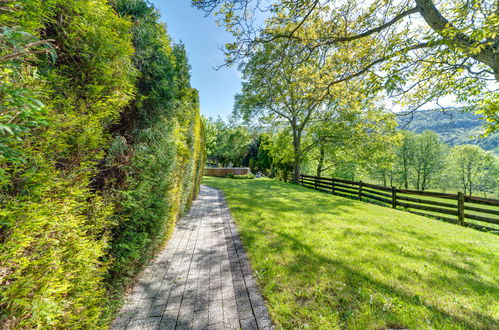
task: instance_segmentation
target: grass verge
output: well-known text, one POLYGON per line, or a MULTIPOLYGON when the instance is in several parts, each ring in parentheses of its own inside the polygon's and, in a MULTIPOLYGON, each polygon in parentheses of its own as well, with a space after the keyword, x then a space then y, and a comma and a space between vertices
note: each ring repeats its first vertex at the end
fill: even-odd
POLYGON ((302 187, 267 179, 249 180, 232 180, 221 178, 205 177, 202 183, 223 190, 238 227, 272 317, 278 327, 287 329, 302 328, 320 329, 351 328, 361 329, 412 328, 459 329, 474 328, 497 329, 499 322, 499 263, 497 257, 499 250, 499 237, 493 235, 396 210, 317 192, 302 187))

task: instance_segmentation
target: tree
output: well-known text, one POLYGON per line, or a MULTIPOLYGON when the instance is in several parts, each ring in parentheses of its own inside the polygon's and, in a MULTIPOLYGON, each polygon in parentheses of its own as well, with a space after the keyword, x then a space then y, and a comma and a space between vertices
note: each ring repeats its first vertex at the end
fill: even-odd
POLYGON ((415 176, 416 174, 415 183, 416 189, 423 190, 428 189, 434 176, 442 170, 444 165, 444 145, 440 140, 438 134, 432 131, 426 131, 416 137, 415 152, 415 159, 414 157, 415 165, 415 176))
POLYGON ((273 159, 268 149, 271 142, 271 136, 267 133, 263 133, 256 138, 253 143, 250 152, 248 159, 248 165, 254 173, 261 172, 268 176, 273 176, 273 159))
POLYGON ((490 153, 485 151, 479 147, 474 145, 460 145, 451 149, 448 159, 448 164, 450 175, 461 187, 465 194, 472 195, 476 190, 485 192, 494 190, 498 177, 498 159, 490 153))
POLYGON ((301 171, 301 166, 304 154, 313 146, 302 146, 302 137, 305 130, 312 121, 316 119, 325 102, 323 96, 317 93, 320 80, 317 76, 317 58, 311 58, 306 61, 302 62, 300 66, 296 66, 291 62, 283 62, 277 63, 276 59, 279 55, 279 46, 273 43, 264 44, 262 49, 255 53, 243 67, 243 84, 241 94, 236 95, 235 114, 241 116, 247 120, 254 116, 277 126, 287 125, 291 130, 294 155, 293 166, 293 182, 298 184, 301 171), (270 65, 272 74, 268 74, 270 65))
POLYGON ((289 176, 293 171, 293 167, 294 157, 291 134, 289 134, 290 129, 287 127, 273 134, 268 144, 264 146, 269 153, 273 160, 273 164, 275 171, 276 177, 282 180, 287 181, 289 176))
POLYGON ((207 156, 215 157, 218 152, 217 145, 217 141, 222 133, 221 132, 224 128, 225 124, 219 116, 216 120, 209 118, 203 116, 202 121, 203 119, 203 123, 205 130, 206 150, 207 156))
POLYGON ((350 69, 330 76, 330 83, 334 84, 360 77, 372 79, 372 86, 385 89, 390 96, 400 99, 413 110, 418 109, 421 105, 449 94, 456 95, 459 102, 471 105, 486 118, 488 131, 497 129, 499 119, 497 112, 498 96, 489 91, 487 81, 499 81, 499 22, 497 18, 497 2, 492 0, 476 1, 445 0, 438 3, 430 0, 385 1, 368 4, 351 0, 340 2, 329 0, 296 0, 292 1, 276 0, 266 2, 255 0, 193 0, 194 5, 210 13, 218 9, 222 17, 221 21, 236 38, 236 42, 227 44, 225 50, 228 64, 244 60, 263 44, 277 40, 281 41, 281 61, 293 60, 299 63, 304 56, 314 56, 319 53, 336 58, 339 53, 361 44, 367 51, 348 58, 350 69), (268 17, 262 25, 259 12, 264 12, 268 17))
POLYGON ((396 151, 396 160, 397 158, 396 166, 396 170, 399 174, 400 178, 400 181, 407 190, 409 188, 410 176, 411 169, 414 163, 415 159, 416 139, 416 135, 409 131, 403 131, 402 143, 396 151))
POLYGON ((321 176, 323 172, 345 163, 356 163, 359 167, 376 166, 383 166, 392 161, 393 155, 392 150, 394 145, 398 144, 399 135, 396 130, 396 123, 393 114, 376 105, 372 100, 362 95, 357 91, 350 88, 349 92, 354 94, 352 98, 340 99, 330 103, 326 111, 321 118, 312 124, 308 133, 308 139, 315 140, 316 145, 310 152, 309 158, 316 163, 316 175, 321 176))
POLYGON ((252 143, 252 134, 246 126, 233 123, 226 124, 220 117, 216 120, 208 119, 204 118, 204 122, 206 127, 207 153, 208 156, 216 157, 220 164, 225 167, 230 165, 237 166, 241 166, 244 159, 248 152, 250 144, 252 143))

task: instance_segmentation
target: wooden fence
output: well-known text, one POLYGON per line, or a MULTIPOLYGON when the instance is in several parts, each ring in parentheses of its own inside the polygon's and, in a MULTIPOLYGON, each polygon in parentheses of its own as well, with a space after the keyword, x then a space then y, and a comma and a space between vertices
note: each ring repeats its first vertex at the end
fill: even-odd
POLYGON ((445 221, 479 229, 484 230, 499 232, 499 227, 495 228, 475 222, 489 223, 499 225, 499 200, 465 195, 460 192, 456 194, 411 190, 392 188, 366 183, 340 179, 301 175, 300 180, 300 185, 333 194, 365 201, 375 201, 381 204, 390 206, 393 208, 401 207, 410 212, 427 216, 435 217, 445 221))

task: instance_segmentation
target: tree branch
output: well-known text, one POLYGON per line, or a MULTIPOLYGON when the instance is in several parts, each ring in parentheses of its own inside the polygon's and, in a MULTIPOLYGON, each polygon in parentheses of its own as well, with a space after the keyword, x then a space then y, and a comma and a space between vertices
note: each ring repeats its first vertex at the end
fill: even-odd
POLYGON ((23 50, 0 56, 0 62, 5 61, 13 60, 23 56, 49 52, 49 49, 34 50, 30 50, 30 48, 37 46, 44 45, 50 45, 52 41, 53 42, 56 41, 52 39, 48 39, 46 40, 42 40, 34 42, 31 43, 26 45, 23 50))
POLYGON ((399 14, 394 17, 393 19, 386 23, 357 35, 346 37, 341 37, 327 40, 323 45, 330 45, 341 42, 347 42, 357 40, 371 35, 382 31, 386 29, 407 16, 418 12, 419 10, 416 6, 399 14))
POLYGON ((426 42, 406 47, 390 54, 382 57, 372 62, 360 70, 354 73, 339 79, 335 80, 331 82, 327 85, 326 90, 327 92, 334 85, 347 81, 360 76, 370 70, 374 66, 390 59, 401 54, 406 53, 413 50, 430 47, 437 45, 434 43, 426 42))
MULTIPOLYGON (((415 0, 418 10, 426 22, 430 27, 444 38, 452 42, 461 47, 470 48, 476 45, 480 45, 479 41, 474 40, 465 34, 457 31, 457 30, 439 11, 431 0, 415 0), (446 32, 450 29, 453 29, 457 32, 450 39, 446 32)), ((499 55, 497 50, 495 50, 493 46, 485 45, 485 47, 476 54, 468 53, 469 56, 482 63, 490 67, 494 72, 497 80, 499 81, 499 55)), ((496 37, 496 43, 498 38, 496 37)))

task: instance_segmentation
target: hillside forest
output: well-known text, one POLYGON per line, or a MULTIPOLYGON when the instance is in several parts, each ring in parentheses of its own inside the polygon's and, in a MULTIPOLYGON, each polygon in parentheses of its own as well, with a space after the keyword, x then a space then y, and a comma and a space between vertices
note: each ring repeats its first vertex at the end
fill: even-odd
POLYGON ((411 131, 417 133, 421 133, 426 130, 430 130, 436 132, 444 143, 452 147, 456 145, 469 144, 477 145, 483 149, 488 151, 492 151, 499 156, 499 133, 495 132, 485 135, 483 133, 483 120, 475 113, 464 108, 444 108, 442 109, 420 110, 412 112, 402 112, 398 114, 397 121, 399 125, 399 129, 411 131))
POLYGON ((159 22, 159 13, 145 0, 27 0, 0 2, 0 329, 104 328, 121 302, 125 290, 158 248, 165 242, 177 219, 188 207, 198 191, 204 163, 204 139, 197 91, 190 86, 190 69, 184 45, 171 42, 164 24, 159 22))

